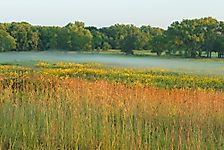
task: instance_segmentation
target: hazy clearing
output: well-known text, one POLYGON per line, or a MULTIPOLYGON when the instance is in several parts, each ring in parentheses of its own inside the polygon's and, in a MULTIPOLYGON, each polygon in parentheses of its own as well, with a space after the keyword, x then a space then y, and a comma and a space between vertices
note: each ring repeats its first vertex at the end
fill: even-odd
POLYGON ((133 56, 101 54, 79 54, 75 52, 58 52, 52 51, 50 52, 14 52, 0 53, 0 63, 3 64, 31 65, 37 61, 45 61, 54 63, 55 62, 68 62, 83 63, 88 62, 100 63, 112 66, 127 67, 133 67, 145 69, 146 68, 156 68, 167 69, 171 71, 183 72, 199 74, 214 75, 224 75, 224 61, 202 59, 198 59, 168 58, 164 58, 149 56, 133 56))

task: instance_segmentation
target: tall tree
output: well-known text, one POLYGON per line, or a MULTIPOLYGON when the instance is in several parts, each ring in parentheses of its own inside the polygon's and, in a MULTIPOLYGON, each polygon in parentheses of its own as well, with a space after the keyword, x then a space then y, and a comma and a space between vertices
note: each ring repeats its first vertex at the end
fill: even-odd
MULTIPOLYGON (((60 48, 58 42, 59 35, 58 35, 61 29, 60 27, 38 27, 38 31, 40 35, 39 46, 39 47, 41 50, 56 49, 60 48)), ((64 37, 63 38, 64 40, 64 37)))
POLYGON ((106 36, 101 32, 100 31, 100 30, 95 27, 89 27, 85 28, 88 29, 91 33, 93 37, 92 44, 92 48, 97 50, 105 48, 106 45, 105 45, 107 41, 106 36))
POLYGON ((72 45, 71 47, 71 41, 70 32, 68 28, 65 27, 61 28, 58 32, 57 41, 58 45, 57 43, 59 49, 66 50, 67 50, 71 49, 72 45))
POLYGON ((168 36, 166 36, 170 39, 171 43, 170 44, 171 48, 169 49, 173 49, 174 47, 175 51, 174 53, 175 55, 178 51, 181 55, 183 51, 186 57, 195 57, 201 54, 201 46, 204 41, 204 34, 203 29, 200 25, 200 20, 196 19, 193 20, 183 20, 180 24, 179 22, 175 22, 169 27, 167 32, 168 34, 168 36))
POLYGON ((224 57, 224 36, 220 35, 219 36, 218 35, 216 39, 213 43, 213 48, 214 52, 217 52, 218 54, 218 58, 224 57))
POLYGON ((76 22, 73 24, 74 23, 70 23, 65 27, 67 28, 69 32, 69 33, 68 37, 69 35, 70 41, 67 43, 70 45, 70 49, 73 50, 81 51, 82 50, 90 50, 92 47, 92 39, 93 37, 91 33, 88 29, 85 29, 85 27, 84 23, 80 22, 76 22))
POLYGON ((146 50, 150 50, 152 48, 151 43, 153 39, 154 38, 158 36, 159 36, 163 35, 165 30, 164 30, 160 28, 148 26, 142 26, 140 29, 145 35, 147 38, 145 42, 144 49, 146 50))
POLYGON ((202 29, 201 32, 204 33, 204 40, 202 44, 203 52, 204 50, 207 54, 207 57, 211 57, 211 54, 214 49, 214 45, 217 38, 218 38, 218 34, 219 24, 217 20, 213 18, 209 17, 205 17, 207 18, 203 18, 199 19, 200 27, 202 29))
POLYGON ((161 34, 161 35, 154 36, 152 39, 150 46, 152 50, 151 52, 155 53, 159 56, 164 52, 167 50, 167 39, 165 34, 161 34))
POLYGON ((19 51, 25 51, 30 50, 37 49, 38 44, 39 40, 39 36, 38 33, 34 32, 32 27, 33 26, 25 22, 20 23, 16 23, 14 22, 10 25, 9 30, 10 34, 15 38, 17 43, 16 48, 19 51))
POLYGON ((145 44, 148 40, 147 35, 142 32, 141 31, 141 30, 133 25, 125 25, 124 27, 123 25, 123 30, 125 30, 124 34, 120 42, 121 47, 121 51, 125 52, 127 54, 133 54, 133 50, 139 50, 144 49, 142 48, 146 45, 145 44))
POLYGON ((0 52, 10 51, 11 50, 16 48, 16 42, 14 38, 7 32, 3 30, 0 29, 0 52))

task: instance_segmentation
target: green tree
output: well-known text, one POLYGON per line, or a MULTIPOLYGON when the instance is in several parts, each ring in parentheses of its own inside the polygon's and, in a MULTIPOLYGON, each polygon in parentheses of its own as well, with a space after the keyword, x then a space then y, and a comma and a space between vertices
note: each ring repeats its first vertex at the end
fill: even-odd
POLYGON ((167 42, 168 40, 167 47, 167 51, 168 49, 167 53, 170 55, 176 55, 178 51, 181 55, 182 53, 183 52, 185 47, 184 46, 184 41, 183 37, 184 38, 182 34, 181 27, 180 23, 176 21, 177 22, 174 22, 169 26, 167 32, 166 31, 167 42))
POLYGON ((217 37, 213 44, 213 50, 218 53, 218 58, 224 57, 224 36, 221 35, 217 37))
POLYGON ((107 42, 107 38, 106 37, 100 30, 95 27, 89 27, 85 28, 88 29, 91 33, 93 37, 92 44, 92 48, 97 50, 105 48, 104 43, 107 42))
POLYGON ((216 40, 218 37, 219 22, 215 19, 210 17, 205 17, 207 18, 202 18, 199 20, 200 24, 200 26, 202 30, 201 32, 204 33, 204 40, 202 44, 203 51, 205 51, 207 55, 207 57, 211 57, 211 54, 214 49, 214 45, 216 40))
POLYGON ((0 30, 8 31, 10 24, 11 23, 0 23, 0 30))
POLYGON ((154 36, 152 39, 150 46, 152 50, 151 52, 156 53, 159 57, 165 50, 166 52, 167 46, 167 39, 165 35, 166 34, 162 34, 160 35, 154 36))
POLYGON ((145 41, 143 48, 143 49, 148 50, 152 49, 153 48, 151 44, 152 40, 158 36, 159 36, 163 35, 165 30, 161 29, 162 28, 157 28, 149 26, 143 26, 139 29, 143 32, 143 35, 144 33, 146 38, 145 41))
POLYGON ((102 49, 103 50, 107 50, 111 49, 111 45, 107 42, 103 42, 102 49))
POLYGON ((111 45, 112 49, 121 49, 121 41, 127 36, 128 32, 128 27, 129 29, 128 25, 117 24, 112 26, 111 26, 108 28, 102 28, 101 31, 107 38, 108 36, 108 40, 107 42, 111 45))
POLYGON ((30 50, 37 49, 39 41, 39 34, 37 32, 33 31, 33 26, 25 22, 17 23, 14 22, 10 25, 9 30, 10 34, 16 39, 16 50, 21 51, 25 51, 30 50))
POLYGON ((75 22, 74 24, 70 23, 65 27, 68 29, 69 33, 69 35, 68 35, 70 39, 71 40, 66 43, 70 45, 70 49, 73 50, 81 51, 82 50, 90 50, 92 47, 92 41, 93 37, 91 33, 88 29, 85 28, 84 23, 80 22, 75 22))
POLYGON ((10 34, 3 30, 0 30, 0 51, 3 52, 12 50, 16 48, 16 42, 15 40, 10 34))
MULTIPOLYGON (((59 36, 60 38, 59 33, 61 29, 60 27, 38 27, 38 31, 40 35, 39 46, 39 48, 42 50, 55 49, 62 48, 59 45, 58 40, 59 36)), ((61 41, 62 42, 64 38, 64 35, 62 39, 60 39, 61 41)))
POLYGON ((133 54, 133 50, 139 50, 144 49, 142 48, 146 45, 145 44, 148 40, 146 36, 142 31, 141 33, 141 30, 133 25, 127 25, 123 26, 123 27, 125 31, 124 33, 125 33, 121 39, 120 43, 121 47, 121 51, 125 52, 127 54, 133 54))
POLYGON ((168 32, 167 36, 170 41, 170 43, 169 45, 171 46, 169 50, 172 50, 170 51, 174 54, 176 54, 178 51, 181 56, 183 52, 186 57, 195 57, 200 56, 201 52, 201 46, 204 41, 204 38, 205 34, 202 27, 199 19, 195 19, 193 20, 184 20, 180 23, 178 22, 174 22, 168 29, 167 34, 168 32))
POLYGON ((167 38, 168 38, 170 42, 169 47, 170 53, 176 54, 177 52, 181 55, 183 55, 183 52, 186 57, 201 57, 203 52, 207 52, 207 57, 211 57, 211 54, 213 50, 213 46, 215 41, 218 34, 219 24, 217 20, 213 18, 209 17, 204 18, 188 20, 188 19, 184 20, 181 22, 175 22, 169 26, 168 30, 167 31, 167 38))
POLYGON ((71 49, 71 43, 70 32, 68 28, 64 27, 60 29, 59 28, 57 39, 57 45, 59 49, 67 50, 71 49))

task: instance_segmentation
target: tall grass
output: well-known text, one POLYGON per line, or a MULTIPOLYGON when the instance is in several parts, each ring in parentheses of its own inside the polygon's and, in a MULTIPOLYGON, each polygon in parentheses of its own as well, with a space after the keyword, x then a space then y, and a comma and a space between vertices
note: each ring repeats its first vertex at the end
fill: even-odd
MULTIPOLYGON (((120 83, 102 81, 88 81, 81 79, 66 79, 60 80, 54 77, 34 75, 25 77, 23 81, 1 82, 0 89, 0 148, 3 149, 103 149, 107 150, 110 149, 224 149, 224 93, 216 91, 173 89, 172 90, 149 87, 145 87, 140 85, 130 86, 120 83)), ((2 76, 1 80, 5 80, 2 76)))

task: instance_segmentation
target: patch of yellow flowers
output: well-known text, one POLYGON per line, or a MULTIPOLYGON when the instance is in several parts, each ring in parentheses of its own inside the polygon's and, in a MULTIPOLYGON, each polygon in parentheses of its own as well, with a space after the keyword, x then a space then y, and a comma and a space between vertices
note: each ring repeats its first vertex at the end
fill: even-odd
POLYGON ((61 79, 67 78, 76 77, 92 80, 106 80, 114 82, 118 82, 125 83, 131 85, 138 85, 140 84, 144 86, 152 86, 168 88, 172 89, 173 88, 205 89, 218 90, 224 90, 224 77, 213 77, 194 75, 175 73, 164 70, 158 68, 144 71, 142 70, 115 68, 109 68, 99 64, 83 64, 63 63, 51 64, 44 62, 39 62, 35 67, 37 69, 21 67, 13 66, 0 66, 0 74, 4 74, 4 75, 16 77, 21 77, 21 73, 28 75, 30 72, 49 76, 47 75, 58 77, 61 79))

